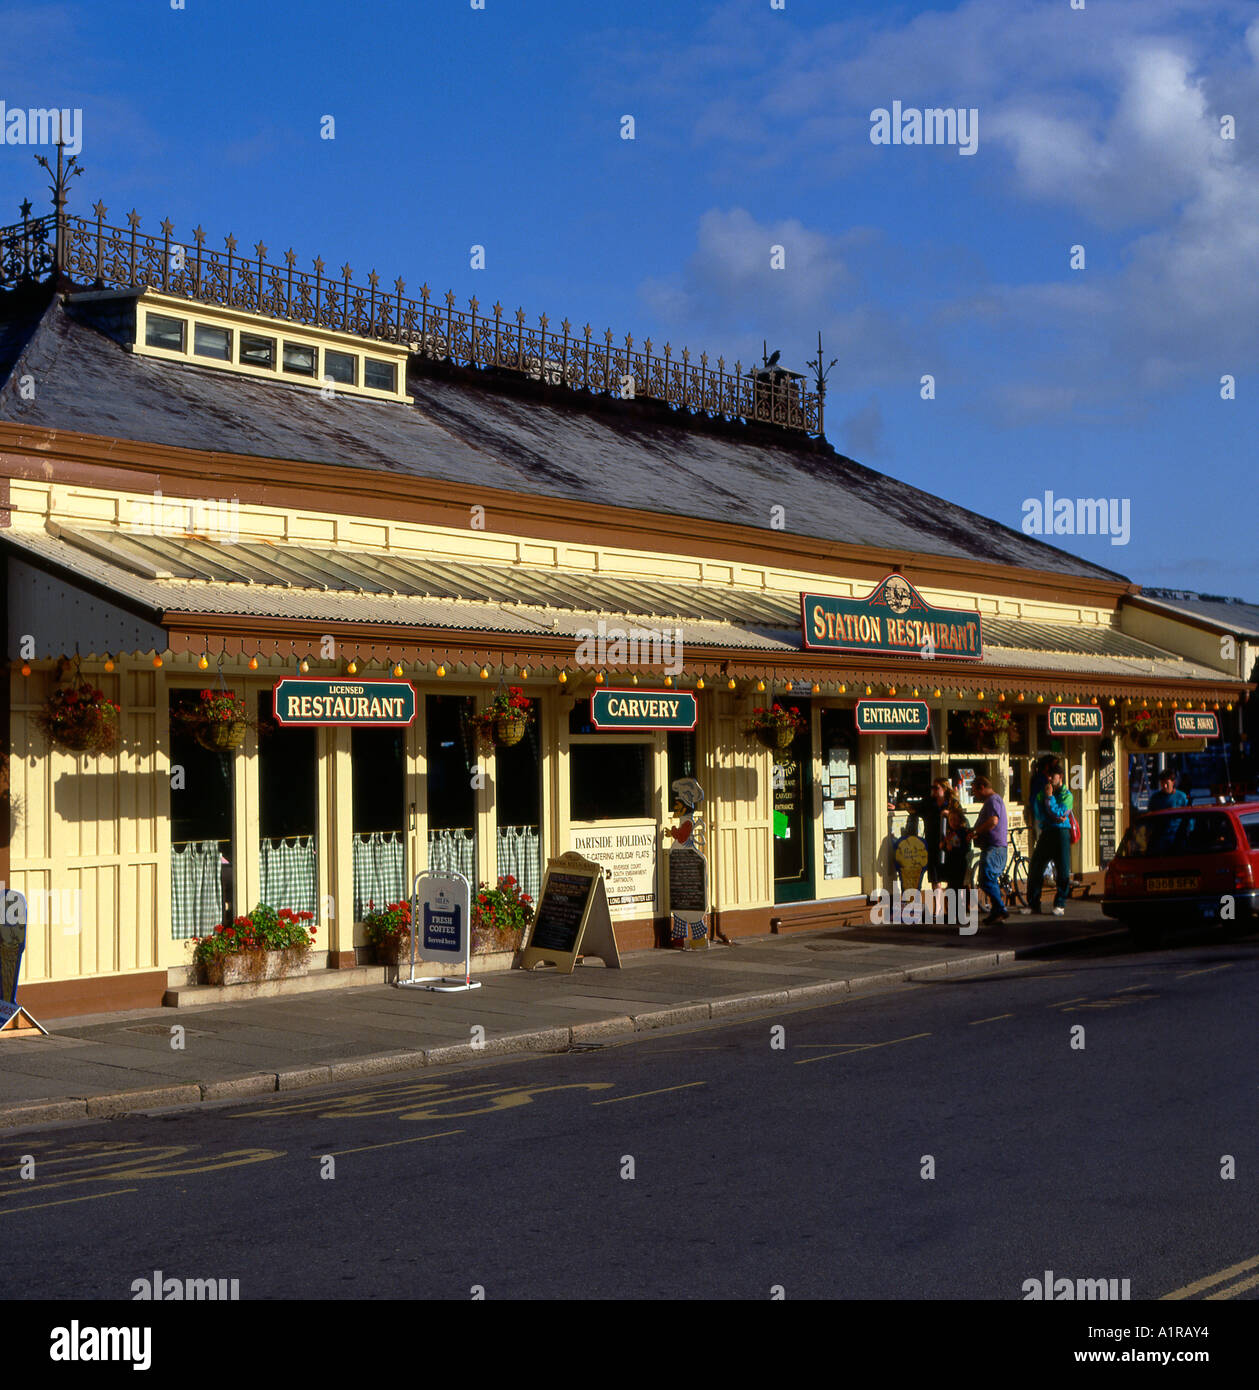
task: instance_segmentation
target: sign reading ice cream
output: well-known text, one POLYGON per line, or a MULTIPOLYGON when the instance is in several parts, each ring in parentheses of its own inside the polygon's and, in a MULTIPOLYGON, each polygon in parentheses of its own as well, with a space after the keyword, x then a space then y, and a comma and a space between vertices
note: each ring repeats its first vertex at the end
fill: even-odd
POLYGON ((366 726, 405 726, 412 724, 416 714, 415 689, 409 682, 386 680, 343 680, 339 681, 283 679, 274 687, 274 712, 277 723, 286 726, 345 725, 366 726))
POLYGON ((1047 727, 1050 735, 1059 736, 1084 735, 1100 735, 1103 731, 1103 717, 1101 708, 1094 706, 1051 705, 1047 713, 1047 727))

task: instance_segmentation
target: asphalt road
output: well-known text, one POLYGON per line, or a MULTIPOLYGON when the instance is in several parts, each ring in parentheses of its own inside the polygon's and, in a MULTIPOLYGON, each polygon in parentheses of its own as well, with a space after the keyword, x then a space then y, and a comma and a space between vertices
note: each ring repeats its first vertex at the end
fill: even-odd
POLYGON ((140 1277, 238 1279, 241 1299, 342 1298, 471 1299, 568 1298, 767 1299, 778 1284, 787 1298, 1022 1299, 1029 1278, 1129 1279, 1132 1299, 1158 1298, 1234 1270, 1186 1296, 1254 1299, 1258 1294, 1255 994, 1259 979, 1259 941, 1187 937, 1153 952, 1110 941, 1068 956, 915 983, 829 1005, 654 1035, 580 1052, 413 1073, 175 1112, 11 1133, 0 1144, 0 1234, 27 1257, 0 1267, 0 1297, 128 1299, 140 1277), (1225 1154, 1234 1157, 1236 1177, 1221 1178, 1225 1154), (34 1159, 34 1177, 21 1177, 22 1156, 34 1159))

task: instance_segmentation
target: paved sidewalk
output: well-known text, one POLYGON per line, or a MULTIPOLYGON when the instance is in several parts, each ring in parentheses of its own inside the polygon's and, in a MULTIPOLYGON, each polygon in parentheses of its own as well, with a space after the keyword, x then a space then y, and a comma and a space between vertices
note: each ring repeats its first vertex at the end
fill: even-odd
POLYGON ((45 1024, 53 1035, 0 1042, 0 1129, 93 1116, 106 1116, 315 1085, 371 1074, 480 1059, 511 1052, 554 1051, 625 1034, 832 999, 909 980, 974 969, 1116 933, 1095 902, 1072 902, 1065 917, 1012 918, 1004 926, 961 937, 954 927, 876 927, 737 939, 732 946, 693 952, 642 951, 624 956, 620 972, 592 962, 567 977, 548 970, 483 975, 481 989, 451 995, 379 985, 186 1008, 137 1011, 45 1024), (185 1029, 182 1049, 171 1047, 174 1026, 185 1029), (484 1029, 484 1045, 471 1044, 477 1026, 484 1029))

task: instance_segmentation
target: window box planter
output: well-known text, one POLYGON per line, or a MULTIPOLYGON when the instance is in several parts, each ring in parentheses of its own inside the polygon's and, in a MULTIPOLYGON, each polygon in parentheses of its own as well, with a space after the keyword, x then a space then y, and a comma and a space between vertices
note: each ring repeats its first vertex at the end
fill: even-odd
POLYGON ((372 943, 377 964, 389 967, 399 967, 410 962, 411 956, 411 935, 409 931, 401 931, 392 935, 378 938, 372 943))
POLYGON ((472 936, 472 955, 483 955, 508 952, 514 953, 520 949, 522 930, 497 931, 488 927, 474 926, 472 936))
POLYGON ((206 982, 214 987, 303 976, 309 972, 310 947, 293 947, 279 950, 257 950, 235 951, 205 962, 206 982))

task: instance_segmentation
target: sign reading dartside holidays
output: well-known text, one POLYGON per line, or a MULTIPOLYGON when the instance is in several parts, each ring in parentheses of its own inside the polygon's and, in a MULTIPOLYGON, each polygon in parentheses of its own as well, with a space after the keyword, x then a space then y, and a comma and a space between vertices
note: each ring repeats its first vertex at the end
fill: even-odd
POLYGON ((1218 717, 1212 712, 1178 711, 1173 714, 1175 734, 1181 738, 1219 738, 1218 717))
POLYGON ((914 734, 928 732, 930 725, 930 710, 925 701, 879 700, 859 700, 855 708, 856 729, 863 734, 914 734))
POLYGON ((407 681, 347 679, 337 680, 282 679, 274 686, 274 712, 277 723, 286 726, 350 725, 359 726, 407 726, 414 721, 416 714, 415 688, 407 681))
POLYGON ((697 700, 692 692, 665 690, 603 689, 593 693, 591 709, 594 728, 601 730, 695 730, 697 723, 697 700))
POLYGON ((873 652, 978 661, 983 656, 980 614, 976 611, 935 608, 926 602, 904 575, 888 574, 865 598, 857 599, 807 593, 801 594, 804 647, 864 653, 873 652))
POLYGON ((1103 731, 1103 719, 1102 710, 1095 706, 1051 705, 1047 713, 1048 734, 1056 736, 1087 735, 1100 735, 1103 731))

